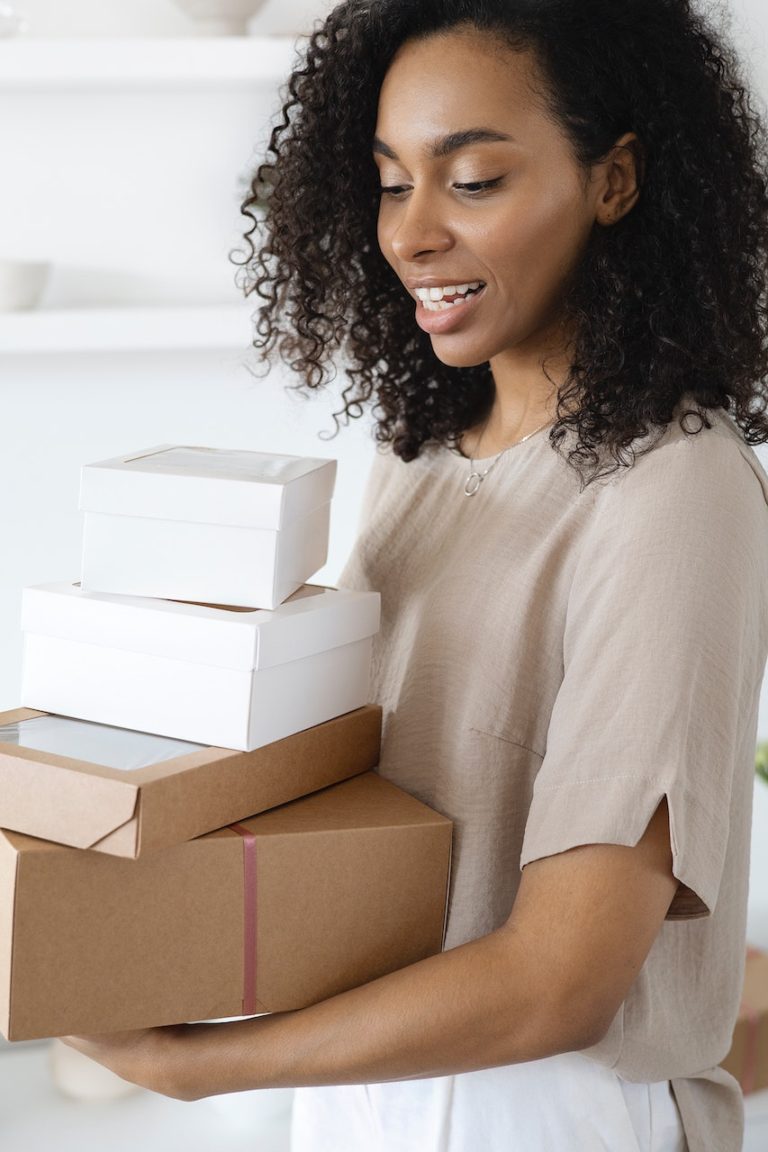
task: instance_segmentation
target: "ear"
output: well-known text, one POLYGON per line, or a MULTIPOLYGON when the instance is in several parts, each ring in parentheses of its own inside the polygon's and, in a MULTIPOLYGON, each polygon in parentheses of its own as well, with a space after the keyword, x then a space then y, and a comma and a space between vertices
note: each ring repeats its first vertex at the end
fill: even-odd
POLYGON ((641 142, 635 133, 629 132, 622 135, 613 146, 605 160, 601 161, 598 167, 602 171, 595 213, 597 223, 607 226, 615 223, 629 212, 639 198, 644 168, 644 156, 641 142))

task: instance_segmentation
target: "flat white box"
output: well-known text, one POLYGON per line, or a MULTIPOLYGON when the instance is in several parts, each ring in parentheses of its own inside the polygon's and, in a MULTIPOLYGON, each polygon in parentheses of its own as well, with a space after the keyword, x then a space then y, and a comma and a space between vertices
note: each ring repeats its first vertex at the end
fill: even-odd
POLYGON ((208 745, 250 751, 368 704, 372 638, 379 628, 380 594, 306 585, 275 610, 253 610, 83 591, 78 585, 64 582, 27 587, 22 596, 23 661, 22 703, 25 707, 208 745))
POLYGON ((180 445, 163 445, 82 467, 79 506, 84 515, 81 585, 84 590, 271 609, 284 601, 323 566, 327 560, 330 510, 336 475, 336 460, 180 445))

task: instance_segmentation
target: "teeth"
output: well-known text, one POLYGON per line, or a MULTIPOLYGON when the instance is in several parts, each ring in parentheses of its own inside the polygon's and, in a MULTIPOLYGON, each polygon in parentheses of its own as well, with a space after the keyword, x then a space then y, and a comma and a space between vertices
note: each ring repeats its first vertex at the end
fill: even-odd
POLYGON ((415 291, 423 307, 427 310, 435 312, 450 309, 464 302, 469 291, 479 289, 484 282, 476 281, 467 284, 446 286, 439 288, 417 288, 415 291), (457 296, 458 298, 451 300, 442 298, 449 296, 457 296))
POLYGON ((452 308, 463 302, 463 299, 458 299, 453 301, 427 301, 423 302, 423 306, 426 310, 433 311, 438 311, 447 310, 452 308))
MULTIPOLYGON (((483 281, 475 281, 457 285, 447 285, 442 287, 420 288, 416 288, 415 291, 418 299, 425 305, 431 302, 439 303, 444 301, 444 296, 465 295, 471 290, 474 290, 480 287, 483 281)), ((444 302, 451 306, 451 302, 444 302)))

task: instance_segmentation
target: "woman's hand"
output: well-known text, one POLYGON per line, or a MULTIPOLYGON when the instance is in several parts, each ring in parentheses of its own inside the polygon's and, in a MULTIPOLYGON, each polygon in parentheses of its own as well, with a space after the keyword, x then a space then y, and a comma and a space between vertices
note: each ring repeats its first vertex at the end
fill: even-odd
POLYGON ((191 1100, 199 1097, 190 1094, 184 1082, 184 1052, 190 1038, 184 1035, 191 1030, 191 1026, 177 1025, 86 1036, 62 1036, 59 1040, 107 1068, 123 1079, 140 1086, 175 1099, 191 1100))

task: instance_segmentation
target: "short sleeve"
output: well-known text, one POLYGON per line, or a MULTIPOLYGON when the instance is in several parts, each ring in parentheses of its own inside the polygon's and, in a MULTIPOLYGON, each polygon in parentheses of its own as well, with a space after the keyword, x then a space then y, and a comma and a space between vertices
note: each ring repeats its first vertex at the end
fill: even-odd
POLYGON ((587 843, 637 844, 663 795, 667 795, 674 872, 679 884, 666 918, 689 919, 711 915, 716 905, 730 832, 732 786, 738 773, 753 773, 758 702, 768 647, 768 503, 756 469, 731 437, 706 428, 695 435, 664 441, 599 489, 574 568, 566 612, 562 679, 551 714, 544 757, 535 780, 519 865, 587 843))

